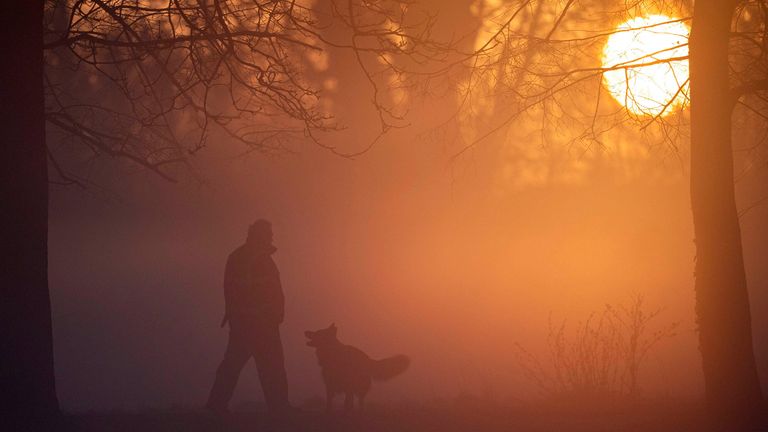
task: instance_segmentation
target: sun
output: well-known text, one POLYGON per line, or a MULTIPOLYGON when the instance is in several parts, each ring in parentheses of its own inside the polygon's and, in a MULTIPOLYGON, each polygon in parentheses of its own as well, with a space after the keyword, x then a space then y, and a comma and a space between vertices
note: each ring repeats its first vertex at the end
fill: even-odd
POLYGON ((612 69, 603 73, 603 82, 613 97, 629 111, 637 115, 654 116, 663 116, 685 107, 688 101, 688 84, 689 68, 687 59, 688 53, 688 39, 690 31, 686 24, 675 18, 662 15, 650 15, 631 19, 618 26, 608 39, 604 48, 602 62, 603 68, 612 69), (681 59, 677 60, 663 61, 669 59, 681 59))

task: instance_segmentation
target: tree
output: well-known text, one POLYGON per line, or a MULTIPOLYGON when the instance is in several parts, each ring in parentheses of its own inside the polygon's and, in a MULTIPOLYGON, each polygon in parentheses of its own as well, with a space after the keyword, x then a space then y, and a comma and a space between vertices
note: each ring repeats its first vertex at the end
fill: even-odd
POLYGON ((0 314, 0 380, 3 389, 0 395, 4 416, 45 417, 58 411, 55 389, 50 303, 47 282, 47 218, 48 192, 45 141, 45 125, 42 81, 43 71, 42 4, 37 2, 37 7, 20 7, 12 13, 3 13, 1 53, 6 62, 0 70, 0 83, 3 99, 1 120, 3 133, 1 187, 5 209, 2 213, 2 255, 4 260, 0 277, 3 286, 0 314))
POLYGON ((342 156, 352 156, 324 143, 322 133, 338 130, 330 111, 323 109, 319 84, 313 81, 312 63, 322 62, 331 50, 352 51, 371 88, 371 97, 384 134, 401 120, 386 97, 387 84, 402 73, 402 65, 429 56, 438 46, 429 42, 428 34, 433 18, 395 2, 331 2, 314 8, 311 1, 251 0, 47 0, 18 6, 4 16, 2 52, 6 61, 2 69, 4 147, 2 185, 7 209, 3 214, 3 290, 0 308, 3 354, 0 366, 3 408, 7 417, 54 419, 57 415, 50 309, 47 275, 47 213, 49 168, 56 182, 83 185, 87 180, 60 161, 66 159, 109 157, 121 158, 172 181, 172 166, 186 163, 192 155, 204 148, 213 129, 253 151, 268 152, 288 151, 291 141, 308 140, 342 156), (341 39, 328 38, 324 30, 333 26, 348 29, 341 39))
MULTIPOLYGON (((696 311, 707 401, 710 411, 732 425, 754 414, 762 400, 752 344, 750 311, 734 188, 731 118, 735 106, 743 107, 766 119, 766 28, 768 5, 765 1, 736 1, 698 0, 694 2, 625 2, 613 10, 606 1, 561 2, 513 1, 491 9, 470 60, 462 100, 481 99, 489 96, 498 102, 490 115, 473 113, 487 121, 469 137, 465 150, 488 138, 500 134, 522 117, 532 117, 545 125, 574 124, 584 127, 566 142, 602 146, 611 129, 637 130, 638 124, 646 135, 674 144, 688 129, 688 113, 673 114, 668 111, 671 102, 661 101, 661 111, 650 116, 617 109, 601 100, 603 76, 617 70, 626 75, 653 65, 690 60, 690 80, 679 80, 678 92, 690 106, 690 185, 696 249, 695 266, 696 311), (674 57, 662 50, 612 65, 597 65, 605 39, 618 31, 604 23, 626 21, 629 17, 663 13, 683 16, 672 21, 691 23, 690 55, 674 57)), ((627 98, 633 98, 633 88, 626 88, 627 98)))
POLYGON ((744 417, 757 409, 762 397, 753 351, 751 319, 739 223, 734 192, 733 159, 731 120, 735 100, 741 96, 731 86, 729 51, 732 24, 737 1, 696 1, 693 12, 690 48, 691 81, 691 196, 697 255, 695 270, 696 307, 707 399, 710 406, 724 416, 736 420, 744 417))

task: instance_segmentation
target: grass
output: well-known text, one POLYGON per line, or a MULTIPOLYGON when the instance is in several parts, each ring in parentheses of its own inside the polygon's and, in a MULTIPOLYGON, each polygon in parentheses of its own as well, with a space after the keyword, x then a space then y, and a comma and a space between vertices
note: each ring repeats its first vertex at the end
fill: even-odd
POLYGON ((465 398, 436 403, 378 406, 371 406, 363 412, 325 414, 318 411, 305 411, 289 418, 272 419, 260 412, 235 412, 221 420, 201 411, 191 410, 71 414, 67 417, 68 429, 72 431, 127 432, 183 431, 187 432, 230 431, 279 431, 283 432, 304 431, 310 432, 337 431, 374 432, 385 431, 410 432, 450 432, 454 431, 489 432, 503 431, 572 432, 616 431, 627 432, 658 432, 705 431, 704 412, 697 403, 674 401, 640 402, 624 405, 578 407, 541 403, 506 406, 465 398))

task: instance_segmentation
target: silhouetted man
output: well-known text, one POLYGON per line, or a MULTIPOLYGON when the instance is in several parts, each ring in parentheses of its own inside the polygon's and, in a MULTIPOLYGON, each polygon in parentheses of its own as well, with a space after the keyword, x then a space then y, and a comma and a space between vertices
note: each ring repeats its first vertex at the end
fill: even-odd
POLYGON ((229 324, 229 338, 224 358, 217 370, 215 380, 206 407, 219 414, 225 413, 241 371, 248 360, 254 357, 267 407, 272 412, 283 412, 288 409, 287 384, 282 345, 279 330, 284 314, 284 299, 278 270, 271 256, 276 250, 272 243, 272 230, 270 222, 260 219, 249 227, 246 242, 229 255, 226 266, 224 282, 225 306, 225 315, 221 325, 229 324))

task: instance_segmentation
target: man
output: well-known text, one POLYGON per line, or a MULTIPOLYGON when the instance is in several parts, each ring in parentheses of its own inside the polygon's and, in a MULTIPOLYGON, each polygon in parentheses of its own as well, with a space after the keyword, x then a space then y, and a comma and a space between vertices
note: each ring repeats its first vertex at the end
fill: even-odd
POLYGON ((272 413, 281 413, 289 409, 287 394, 287 383, 279 325, 283 322, 284 308, 284 299, 278 270, 271 256, 276 250, 272 243, 272 230, 270 222, 260 219, 249 227, 246 242, 229 255, 226 266, 224 279, 225 315, 221 325, 229 324, 229 338, 224 358, 218 368, 206 407, 217 414, 225 414, 240 373, 246 362, 253 356, 256 364, 267 407, 272 413))

